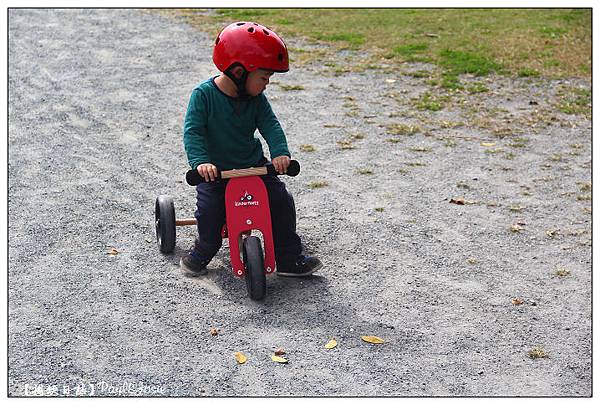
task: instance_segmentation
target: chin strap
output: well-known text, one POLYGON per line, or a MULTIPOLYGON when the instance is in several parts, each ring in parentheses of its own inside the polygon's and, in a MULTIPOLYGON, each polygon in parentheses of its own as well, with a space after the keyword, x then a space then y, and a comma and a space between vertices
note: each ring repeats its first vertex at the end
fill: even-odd
POLYGON ((244 100, 250 98, 246 91, 246 84, 248 73, 245 68, 242 75, 239 79, 235 77, 232 73, 231 68, 223 73, 234 82, 237 87, 237 90, 239 99, 244 100))

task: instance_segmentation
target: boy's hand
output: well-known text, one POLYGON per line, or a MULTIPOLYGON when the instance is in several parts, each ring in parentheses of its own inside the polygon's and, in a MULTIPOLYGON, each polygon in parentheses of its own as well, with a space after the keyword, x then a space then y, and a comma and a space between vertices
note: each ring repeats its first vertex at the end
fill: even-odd
POLYGON ((215 180, 218 176, 218 172, 216 166, 210 163, 206 163, 199 165, 197 168, 198 173, 204 178, 206 182, 211 181, 215 181, 215 180))
POLYGON ((272 159, 272 163, 275 169, 278 173, 283 174, 287 173, 287 170, 290 164, 290 158, 287 156, 283 155, 272 159))

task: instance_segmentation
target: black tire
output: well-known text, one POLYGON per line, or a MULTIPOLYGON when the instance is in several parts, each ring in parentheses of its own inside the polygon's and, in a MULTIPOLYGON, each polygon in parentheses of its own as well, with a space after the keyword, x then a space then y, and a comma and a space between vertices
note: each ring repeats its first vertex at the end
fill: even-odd
POLYGON ((243 250, 244 263, 246 267, 246 276, 245 276, 248 294, 252 300, 263 300, 266 294, 266 279, 264 265, 264 259, 261 242, 259 238, 255 236, 250 236, 244 239, 243 250))
POLYGON ((155 221, 157 242, 161 253, 170 253, 174 250, 176 239, 176 234, 175 211, 173 199, 167 195, 159 195, 156 200, 155 207, 155 221))

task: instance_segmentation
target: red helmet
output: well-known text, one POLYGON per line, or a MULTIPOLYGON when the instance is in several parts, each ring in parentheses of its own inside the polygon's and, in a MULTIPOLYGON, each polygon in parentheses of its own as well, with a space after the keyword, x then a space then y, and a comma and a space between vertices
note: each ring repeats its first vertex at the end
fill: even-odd
POLYGON ((222 30, 217 37, 213 53, 213 62, 220 71, 224 72, 235 63, 240 63, 248 72, 260 69, 270 70, 276 72, 287 72, 289 68, 288 53, 285 43, 275 32, 259 24, 252 22, 237 22, 229 25, 222 30))

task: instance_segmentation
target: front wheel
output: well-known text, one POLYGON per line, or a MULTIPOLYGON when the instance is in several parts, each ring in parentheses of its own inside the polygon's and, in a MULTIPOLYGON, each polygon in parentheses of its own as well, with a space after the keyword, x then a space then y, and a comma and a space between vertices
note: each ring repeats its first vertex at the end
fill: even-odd
POLYGON ((264 265, 264 259, 261 242, 259 238, 255 236, 249 236, 244 239, 243 246, 243 251, 244 263, 246 267, 246 276, 245 276, 248 294, 252 300, 263 300, 266 294, 266 279, 264 265))

